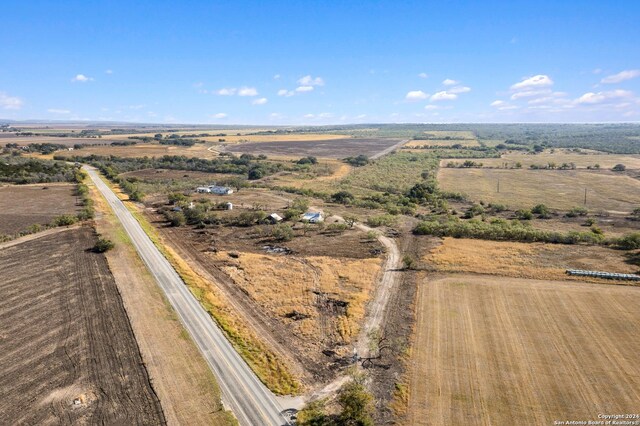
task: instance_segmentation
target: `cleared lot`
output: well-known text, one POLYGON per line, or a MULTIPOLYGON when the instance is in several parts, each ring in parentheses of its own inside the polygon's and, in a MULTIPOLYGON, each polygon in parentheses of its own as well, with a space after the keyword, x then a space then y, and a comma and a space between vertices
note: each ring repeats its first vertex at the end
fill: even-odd
POLYGON ((88 251, 97 241, 91 228, 78 228, 0 249, 0 419, 7 424, 163 424, 164 417, 160 404, 152 388, 113 278, 103 256, 88 251))
POLYGON ((410 367, 411 387, 409 425, 492 425, 523 424, 550 425, 556 420, 598 420, 599 413, 637 413, 640 397, 640 340, 636 337, 640 324, 640 288, 609 285, 514 279, 459 274, 430 280, 419 287, 416 338, 410 367))
POLYGON ((80 208, 77 204, 74 194, 75 184, 54 184, 20 185, 12 185, 0 186, 0 234, 11 235, 25 230, 33 224, 48 224, 57 216, 65 214, 76 214, 80 208))

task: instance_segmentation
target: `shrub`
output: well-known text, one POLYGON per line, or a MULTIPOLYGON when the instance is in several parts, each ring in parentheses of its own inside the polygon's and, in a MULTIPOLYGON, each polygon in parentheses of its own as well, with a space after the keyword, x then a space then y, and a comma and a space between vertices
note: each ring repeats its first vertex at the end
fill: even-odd
POLYGON ((373 409, 373 398, 362 384, 353 381, 346 384, 340 389, 337 399, 341 409, 339 416, 339 424, 343 425, 374 426, 372 417, 373 409))
POLYGON ((616 171, 621 172, 626 170, 626 166, 623 164, 616 164, 612 169, 612 171, 616 171))
POLYGON ((347 191, 340 191, 331 195, 331 200, 334 202, 342 204, 348 204, 354 201, 355 198, 354 195, 347 191))
POLYGON ((533 214, 531 210, 527 210, 523 209, 524 210, 517 210, 515 213, 516 217, 520 220, 529 220, 533 219, 533 214))
POLYGON ((626 250, 634 250, 640 248, 640 235, 639 231, 634 233, 628 234, 614 241, 614 245, 621 249, 626 250))
POLYGON ((566 215, 568 217, 572 217, 585 216, 588 214, 588 210, 586 208, 582 207, 575 207, 569 211, 566 215))
POLYGON ((540 218, 549 218, 551 214, 551 213, 549 209, 546 205, 543 204, 539 204, 535 206, 531 209, 531 213, 539 215, 540 218))
POLYGON ((71 225, 77 222, 77 217, 70 215, 62 215, 53 219, 53 225, 56 226, 66 226, 71 225))
POLYGON ((103 238, 99 238, 93 248, 93 251, 97 253, 103 253, 108 251, 114 248, 115 245, 111 240, 103 238))
POLYGON ((367 219, 367 224, 372 227, 385 226, 391 226, 395 225, 397 219, 393 216, 388 214, 382 214, 384 215, 372 216, 367 219))
POLYGON ((286 224, 279 224, 271 228, 271 235, 273 239, 280 241, 290 241, 294 236, 294 232, 290 225, 286 224))

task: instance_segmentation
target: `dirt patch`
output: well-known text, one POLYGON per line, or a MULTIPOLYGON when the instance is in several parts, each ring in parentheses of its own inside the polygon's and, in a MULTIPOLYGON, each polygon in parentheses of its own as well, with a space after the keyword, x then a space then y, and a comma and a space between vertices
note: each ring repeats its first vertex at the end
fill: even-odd
POLYGON ((631 287, 462 275, 433 277, 419 286, 416 341, 414 345, 411 366, 410 414, 408 424, 416 425, 489 424, 553 424, 553 420, 568 420, 597 421, 600 413, 636 413, 640 397, 640 341, 636 337, 640 321, 640 289, 631 287))
POLYGON ((51 424, 58 423, 117 424, 122 423, 161 424, 165 421, 160 404, 152 388, 119 294, 104 257, 88 251, 97 241, 93 230, 86 227, 46 236, 0 250, 0 269, 4 273, 0 288, 0 364, 3 370, 0 376, 0 411, 4 420, 12 424, 51 424))
POLYGON ((400 139, 373 139, 346 138, 344 139, 336 139, 317 141, 289 141, 244 143, 231 146, 227 149, 234 152, 243 153, 273 155, 296 156, 302 157, 309 155, 328 158, 343 158, 362 154, 367 156, 371 156, 383 150, 400 142, 400 139))
POLYGON ((36 224, 44 225, 49 223, 57 216, 65 214, 75 214, 81 209, 81 205, 74 195, 75 184, 67 184, 53 183, 51 184, 23 185, 14 185, 0 186, 0 234, 13 235, 25 230, 30 226, 36 224))

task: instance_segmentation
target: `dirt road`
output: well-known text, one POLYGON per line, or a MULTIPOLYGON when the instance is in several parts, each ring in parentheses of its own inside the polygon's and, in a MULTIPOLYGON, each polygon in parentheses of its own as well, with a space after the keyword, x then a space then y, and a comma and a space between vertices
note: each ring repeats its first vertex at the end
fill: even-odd
POLYGON ((282 413, 282 409, 275 397, 259 380, 226 339, 221 331, 195 298, 170 264, 159 251, 127 208, 101 179, 95 168, 85 166, 86 170, 121 222, 147 267, 165 293, 189 333, 207 360, 217 378, 223 393, 223 400, 236 416, 242 425, 272 425, 279 426, 287 423, 282 413))

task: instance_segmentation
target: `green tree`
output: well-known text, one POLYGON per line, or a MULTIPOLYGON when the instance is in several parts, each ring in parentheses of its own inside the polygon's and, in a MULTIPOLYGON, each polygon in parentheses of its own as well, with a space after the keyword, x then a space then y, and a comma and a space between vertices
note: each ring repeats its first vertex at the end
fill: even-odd
POLYGON ((339 425, 344 426, 373 426, 374 424, 372 417, 373 409, 373 398, 363 385, 355 381, 351 381, 343 386, 339 392, 337 400, 341 408, 341 412, 338 417, 339 425))

